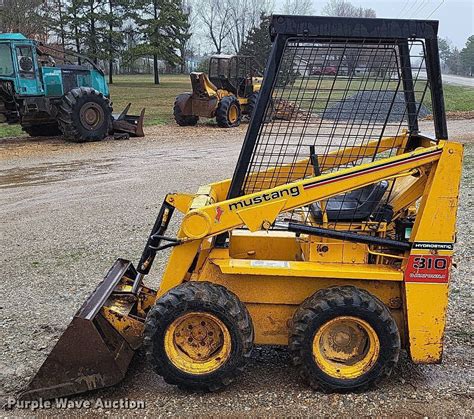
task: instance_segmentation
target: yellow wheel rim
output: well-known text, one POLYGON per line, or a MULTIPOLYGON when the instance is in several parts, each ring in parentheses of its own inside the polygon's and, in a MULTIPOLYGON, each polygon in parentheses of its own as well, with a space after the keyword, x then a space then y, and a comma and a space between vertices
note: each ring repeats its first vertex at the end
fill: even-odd
POLYGON ((237 106, 235 104, 230 106, 228 115, 229 119, 229 122, 233 124, 234 123, 237 121, 239 113, 237 106))
POLYGON ((380 352, 380 343, 377 335, 373 328, 364 320, 350 316, 342 316, 331 320, 324 324, 316 333, 313 340, 313 355, 318 367, 331 377, 343 379, 354 379, 359 377, 369 371, 376 362, 380 352))
POLYGON ((231 339, 229 331, 222 321, 215 316, 209 313, 199 312, 190 312, 174 320, 168 327, 165 333, 164 344, 166 354, 173 365, 182 371, 192 374, 208 374, 218 369, 228 360, 231 350, 231 339))

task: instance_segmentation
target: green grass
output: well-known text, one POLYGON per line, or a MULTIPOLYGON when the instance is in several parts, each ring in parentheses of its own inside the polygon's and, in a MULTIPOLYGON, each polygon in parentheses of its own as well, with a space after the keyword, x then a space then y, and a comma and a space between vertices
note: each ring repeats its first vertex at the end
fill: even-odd
POLYGON ((2 123, 0 123, 0 138, 9 137, 16 137, 24 135, 28 135, 26 133, 22 131, 21 127, 18 125, 9 125, 2 123))
MULTIPOLYGON (((309 105, 314 98, 314 90, 319 89, 316 99, 316 106, 312 105, 312 108, 315 112, 324 110, 329 98, 331 106, 335 101, 352 96, 360 90, 379 90, 383 91, 400 89, 398 81, 378 81, 374 79, 369 79, 365 80, 357 79, 351 80, 348 84, 347 80, 336 80, 334 83, 332 77, 326 77, 320 80, 318 75, 307 79, 296 78, 292 90, 289 90, 289 99, 298 102, 302 102, 302 107, 309 105), (300 93, 300 89, 305 90, 300 93)), ((446 110, 447 112, 460 111, 474 111, 474 89, 470 87, 450 85, 446 83, 443 87, 446 110)), ((428 89, 423 99, 423 93, 425 86, 424 81, 419 81, 415 87, 415 94, 417 102, 423 100, 424 105, 431 110, 431 97, 428 89)))
POLYGON ((145 121, 145 125, 159 125, 168 123, 173 120, 173 106, 176 96, 180 94, 191 90, 191 85, 189 75, 161 75, 161 85, 154 85, 152 75, 135 75, 133 76, 114 76, 114 83, 110 86, 111 98, 113 102, 114 112, 120 112, 130 101, 132 104, 131 112, 137 114, 144 107, 146 108, 145 121))
POLYGON ((448 85, 444 84, 443 88, 445 101, 446 111, 474 111, 474 89, 469 87, 448 85))
MULTIPOLYGON (((171 123, 173 119, 173 104, 177 95, 191 90, 189 75, 161 75, 161 85, 154 85, 152 75, 122 75, 114 77, 114 83, 110 86, 111 94, 115 112, 120 112, 130 101, 132 105, 131 112, 136 115, 144 106, 146 108, 145 125, 150 126, 171 123)), ((445 85, 444 92, 447 111, 474 111, 474 89, 469 87, 445 85)), ((0 124, 0 138, 25 135, 19 126, 11 126, 4 124, 0 124)), ((306 89, 316 88, 315 81, 311 80, 306 89)), ((366 89, 387 88, 374 85, 365 85, 366 89)), ((337 93, 333 92, 330 99, 337 98, 337 93)), ((351 91, 359 86, 351 85, 351 91)), ((426 105, 430 108, 429 100, 426 100, 426 105)), ((326 89, 331 86, 322 86, 326 89)), ((307 93, 312 96, 312 91, 307 93)))

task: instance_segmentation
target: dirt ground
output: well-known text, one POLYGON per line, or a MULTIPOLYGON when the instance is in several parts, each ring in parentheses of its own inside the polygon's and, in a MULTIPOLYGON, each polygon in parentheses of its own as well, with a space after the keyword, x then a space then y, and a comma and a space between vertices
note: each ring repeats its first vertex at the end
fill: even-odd
MULTIPOLYGON (((231 176, 247 126, 225 131, 204 125, 193 128, 165 126, 149 128, 146 138, 85 144, 66 144, 60 139, 0 139, 0 239, 2 272, 0 314, 1 337, 0 386, 4 399, 19 392, 39 367, 74 314, 118 256, 136 262, 166 192, 194 192, 199 185, 231 176)), ((57 408, 39 411, 35 414, 72 416, 114 414, 148 416, 162 415, 263 416, 299 415, 352 416, 364 415, 389 416, 474 416, 473 348, 474 329, 472 287, 474 256, 472 241, 473 230, 474 120, 449 122, 451 138, 466 142, 464 172, 458 222, 457 264, 452 279, 448 323, 443 364, 433 366, 412 365, 404 355, 393 374, 376 389, 366 393, 325 395, 312 390, 303 383, 290 365, 286 350, 277 348, 256 348, 246 372, 234 385, 224 391, 212 394, 186 393, 164 383, 162 379, 149 370, 141 352, 133 360, 126 378, 120 385, 70 399, 75 401, 116 400, 145 400, 146 408, 121 411, 106 407, 63 411, 57 408)), ((160 255, 148 280, 149 285, 157 286, 166 255, 160 255)), ((32 415, 32 411, 16 409, 5 414, 32 415)))

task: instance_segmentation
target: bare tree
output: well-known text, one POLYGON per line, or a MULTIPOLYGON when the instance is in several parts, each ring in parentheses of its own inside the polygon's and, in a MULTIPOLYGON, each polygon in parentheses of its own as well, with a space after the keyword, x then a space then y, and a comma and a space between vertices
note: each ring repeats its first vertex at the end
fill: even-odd
POLYGON ((184 14, 186 16, 187 24, 184 30, 181 35, 177 37, 178 47, 180 55, 181 62, 180 63, 180 73, 185 73, 186 69, 186 61, 188 56, 192 54, 191 41, 196 24, 196 20, 197 16, 193 7, 190 0, 181 0, 181 7, 184 14))
POLYGON ((205 0, 199 3, 198 14, 203 25, 206 37, 210 39, 213 44, 216 54, 221 54, 225 46, 225 43, 228 39, 230 35, 230 29, 228 23, 231 11, 229 2, 218 0, 205 0))
POLYGON ((3 5, 0 9, 0 32, 19 32, 28 37, 45 40, 47 27, 45 26, 43 17, 45 10, 44 5, 42 0, 4 0, 3 5))
POLYGON ((204 0, 195 5, 200 21, 202 22, 206 37, 210 39, 217 53, 221 53, 225 50, 231 49, 234 52, 238 52, 245 38, 250 30, 259 25, 259 18, 262 12, 268 14, 273 10, 274 4, 274 0, 204 0))
MULTIPOLYGON (((376 18, 376 11, 370 8, 355 7, 353 4, 346 0, 329 0, 327 4, 323 7, 322 14, 330 16, 349 17, 353 17, 376 18)), ((358 65, 366 64, 368 57, 367 55, 361 56, 360 50, 348 48, 344 55, 344 61, 347 66, 349 75, 353 75, 358 65)), ((381 51, 380 54, 385 55, 386 51, 381 51)))
POLYGON ((270 13, 273 9, 274 4, 272 0, 226 0, 229 5, 230 15, 227 24, 229 28, 229 39, 234 52, 238 52, 240 49, 249 31, 253 28, 257 27, 260 23, 260 17, 262 13, 266 15, 270 13))
POLYGON ((313 5, 312 0, 285 0, 283 7, 283 13, 293 15, 309 15, 313 13, 313 5))
POLYGON ((329 0, 323 8, 321 13, 328 16, 351 17, 357 17, 374 18, 376 17, 376 13, 374 9, 368 8, 357 7, 353 5, 353 4, 346 0, 329 0))

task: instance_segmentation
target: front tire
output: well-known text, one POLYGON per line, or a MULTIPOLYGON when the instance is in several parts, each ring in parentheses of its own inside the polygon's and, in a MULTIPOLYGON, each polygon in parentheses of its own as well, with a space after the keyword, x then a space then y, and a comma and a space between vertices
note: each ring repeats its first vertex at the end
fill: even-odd
POLYGON ((364 290, 351 286, 324 288, 304 301, 294 314, 292 326, 290 330, 289 347, 293 362, 298 368, 302 377, 314 388, 325 392, 340 391, 354 391, 367 388, 390 374, 398 360, 400 349, 400 337, 396 323, 385 305, 374 296, 364 290))
POLYGON ((157 301, 147 316, 144 333, 144 344, 148 359, 158 374, 162 376, 167 383, 186 389, 208 391, 216 391, 231 384, 243 370, 253 345, 253 328, 249 313, 237 296, 222 286, 206 282, 191 281, 180 285, 172 289, 157 301))
POLYGON ((109 99, 99 92, 94 89, 87 87, 81 87, 73 89, 64 95, 58 110, 58 120, 59 126, 66 140, 77 142, 84 142, 99 141, 103 139, 108 135, 112 128, 112 109, 109 99))
POLYGON ((222 128, 230 128, 239 126, 241 122, 242 114, 240 104, 236 96, 230 95, 232 96, 226 96, 221 99, 218 105, 216 113, 216 121, 218 126, 222 128))
POLYGON ((180 104, 181 103, 187 100, 191 97, 191 94, 184 94, 178 96, 175 101, 173 109, 174 118, 176 122, 179 126, 195 126, 199 120, 199 116, 193 115, 187 115, 183 114, 180 104))

